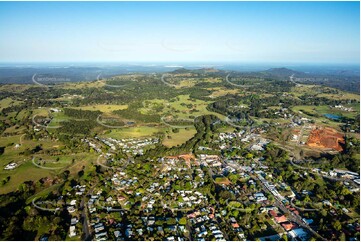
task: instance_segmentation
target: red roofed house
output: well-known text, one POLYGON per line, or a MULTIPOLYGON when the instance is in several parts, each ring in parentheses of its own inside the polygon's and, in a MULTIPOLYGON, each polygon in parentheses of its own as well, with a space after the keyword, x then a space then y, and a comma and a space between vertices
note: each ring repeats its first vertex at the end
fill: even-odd
POLYGON ((285 222, 288 221, 286 217, 287 216, 281 215, 283 216, 279 216, 275 217, 276 222, 279 223, 285 222))
POLYGON ((281 226, 287 231, 289 231, 298 227, 299 226, 295 223, 291 222, 283 222, 285 223, 281 223, 281 226))
POLYGON ((239 224, 237 223, 232 223, 232 227, 235 228, 239 228, 239 224))
POLYGON ((277 216, 277 212, 273 210, 270 210, 269 213, 271 216, 276 217, 277 216))

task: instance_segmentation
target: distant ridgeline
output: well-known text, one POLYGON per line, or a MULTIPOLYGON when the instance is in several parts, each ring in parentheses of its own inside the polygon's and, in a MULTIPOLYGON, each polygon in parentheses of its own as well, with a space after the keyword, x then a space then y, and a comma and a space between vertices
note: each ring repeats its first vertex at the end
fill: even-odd
MULTIPOLYGON (((58 65, 60 66, 16 67, 0 67, 0 84, 4 84, 15 83, 19 84, 32 83, 32 77, 36 74, 40 77, 48 77, 51 82, 51 77, 55 78, 61 83, 63 79, 68 82, 91 81, 97 80, 101 75, 101 78, 109 77, 129 73, 141 73, 174 71, 169 73, 176 74, 182 74, 190 72, 196 74, 206 73, 211 76, 218 77, 225 77, 225 71, 210 68, 196 69, 189 70, 184 68, 176 69, 174 68, 170 69, 163 66, 129 66, 123 65, 108 67, 86 66, 72 66, 58 65)), ((355 93, 360 93, 359 84, 359 72, 341 71, 328 72, 320 68, 311 73, 307 73, 286 68, 272 68, 267 70, 250 72, 244 71, 235 73, 240 76, 266 79, 281 80, 290 80, 290 76, 293 76, 293 80, 298 83, 313 84, 317 84, 332 87, 355 93)))

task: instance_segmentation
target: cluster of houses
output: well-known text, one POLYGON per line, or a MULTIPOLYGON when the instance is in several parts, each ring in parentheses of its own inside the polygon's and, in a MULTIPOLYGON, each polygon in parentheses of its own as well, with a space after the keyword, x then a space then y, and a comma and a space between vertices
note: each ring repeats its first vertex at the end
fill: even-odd
POLYGON ((35 132, 38 132, 42 130, 42 127, 49 125, 52 120, 52 118, 48 118, 48 117, 46 118, 38 119, 36 122, 34 127, 33 128, 35 132))
MULTIPOLYGON (((263 184, 275 197, 281 201, 288 201, 284 198, 285 197, 281 195, 276 188, 277 187, 270 182, 269 182, 264 178, 265 174, 263 171, 258 171, 254 172, 257 173, 258 177, 258 178, 263 184)), ((294 197, 294 194, 293 195, 294 197)))
POLYGON ((176 192, 179 194, 177 195, 181 196, 181 200, 180 202, 178 198, 178 207, 181 208, 188 206, 186 207, 191 207, 195 205, 198 205, 204 202, 204 203, 207 202, 207 197, 205 196, 201 193, 197 191, 189 191, 181 190, 176 192))
POLYGON ((291 114, 288 108, 282 108, 277 111, 273 113, 281 118, 287 119, 292 117, 293 116, 292 112, 291 114))
MULTIPOLYGON (((294 116, 292 119, 292 121, 290 125, 288 126, 290 127, 294 127, 302 125, 305 125, 307 123, 313 122, 311 121, 313 120, 305 117, 294 116)), ((303 114, 301 113, 303 112, 299 111, 300 114, 303 114)))
MULTIPOLYGON (((193 175, 197 177, 197 183, 192 175, 187 174, 189 170, 175 158, 165 158, 157 160, 162 164, 159 174, 153 178, 159 180, 151 181, 148 185, 142 184, 145 193, 133 192, 139 184, 138 177, 117 170, 107 181, 112 185, 112 192, 121 191, 122 195, 108 196, 103 199, 101 195, 102 191, 92 195, 88 202, 87 206, 92 218, 91 226, 97 240, 105 240, 109 238, 122 239, 132 239, 136 236, 142 236, 146 230, 164 236, 164 229, 171 232, 164 237, 169 241, 178 240, 184 240, 185 226, 177 224, 165 226, 156 225, 157 217, 150 215, 142 218, 145 227, 140 227, 136 224, 126 224, 121 228, 109 233, 108 225, 98 220, 99 201, 105 202, 108 212, 112 210, 113 205, 118 204, 125 208, 129 200, 124 193, 130 196, 141 196, 142 210, 147 213, 153 213, 158 211, 159 205, 159 196, 164 195, 169 196, 171 203, 162 204, 163 208, 188 211, 202 205, 207 205, 207 197, 195 189, 203 184, 204 172, 200 167, 195 167, 193 175), (175 192, 169 193, 174 183, 179 179, 190 184, 192 189, 181 190, 177 188, 175 192)), ((268 172, 256 169, 258 161, 258 169, 269 168, 262 165, 261 159, 254 159, 251 164, 240 165, 235 159, 222 161, 220 157, 216 155, 201 154, 195 161, 197 165, 202 165, 226 176, 230 173, 239 174, 243 178, 247 178, 247 184, 260 188, 251 177, 258 178, 263 186, 267 188, 279 201, 286 201, 285 197, 277 190, 278 186, 284 189, 288 186, 284 183, 274 185, 266 178, 273 175, 268 172)), ((200 241, 205 240, 215 240, 219 241, 228 239, 226 234, 218 226, 217 220, 224 218, 211 207, 203 207, 188 213, 187 218, 191 228, 193 239, 200 241)), ((295 222, 291 221, 275 207, 266 206, 270 204, 263 190, 256 189, 251 192, 247 191, 249 202, 262 204, 261 212, 268 212, 271 217, 279 226, 283 227, 289 238, 305 240, 309 238, 309 233, 295 222)), ((240 240, 246 239, 243 231, 235 218, 231 217, 228 221, 230 229, 234 231, 240 240)), ((238 184, 219 184, 225 189, 237 196, 246 190, 238 184)), ((358 174, 340 170, 334 170, 326 175, 338 176, 346 175, 358 178, 358 174)), ((69 213, 75 213, 77 201, 72 199, 69 204, 68 209, 69 213)), ((77 195, 84 195, 85 186, 77 186, 73 188, 77 195)), ((297 210, 287 204, 287 209, 293 213, 298 214, 297 210)), ((76 234, 76 229, 69 229, 72 235, 76 234)), ((308 224, 314 222, 307 220, 308 224)))
POLYGON ((287 233, 289 237, 294 239, 295 240, 302 240, 304 241, 309 239, 310 238, 310 234, 304 229, 300 227, 297 223, 290 221, 288 221, 287 217, 283 214, 279 212, 277 208, 274 207, 268 212, 274 221, 274 222, 280 224, 287 233))
POLYGON ((118 148, 124 152, 127 153, 134 155, 138 155, 136 154, 143 155, 144 153, 144 148, 147 146, 153 145, 158 143, 160 139, 156 138, 135 139, 131 138, 118 140, 113 138, 106 138, 94 137, 98 140, 102 142, 107 146, 114 151, 118 150, 116 149, 118 148))
MULTIPOLYGON (((317 168, 313 168, 312 171, 312 172, 320 174, 323 176, 327 176, 337 178, 341 178, 347 180, 349 180, 355 182, 358 186, 360 183, 360 176, 358 173, 349 171, 347 170, 335 169, 328 171, 330 172, 322 171, 321 169, 317 168)), ((344 182, 345 185, 349 187, 349 189, 354 189, 354 187, 350 186, 349 185, 347 182, 344 182)), ((359 191, 359 188, 358 190, 356 189, 355 191, 359 191)))
POLYGON ((217 241, 226 241, 223 233, 220 229, 218 224, 216 220, 216 216, 220 216, 219 214, 215 214, 215 209, 212 207, 204 207, 202 208, 194 211, 188 214, 187 215, 188 220, 189 220, 192 227, 193 233, 194 231, 193 237, 197 239, 197 241, 209 241, 213 239, 217 241))
POLYGON ((69 236, 70 238, 73 237, 77 236, 76 225, 79 221, 77 217, 72 217, 70 223, 69 232, 69 236))
POLYGON ((230 221, 229 221, 231 225, 233 230, 237 233, 238 238, 243 241, 246 241, 243 229, 240 227, 237 221, 234 217, 230 217, 230 221))
POLYGON ((100 222, 92 225, 95 233, 95 239, 101 241, 107 240, 108 238, 108 234, 105 230, 104 224, 100 222))
POLYGON ((77 185, 73 187, 73 189, 75 193, 76 196, 83 196, 83 193, 84 195, 86 189, 86 185, 77 185))
POLYGON ((257 201, 255 202, 261 202, 266 201, 268 200, 266 196, 265 196, 263 192, 256 192, 258 193, 254 193, 252 198, 254 199, 249 198, 251 199, 249 200, 253 200, 253 199, 257 201))
MULTIPOLYGON (((333 107, 334 108, 339 109, 343 111, 352 112, 353 111, 352 107, 348 108, 343 106, 344 105, 336 105, 334 106, 333 107)), ((331 108, 332 108, 332 106, 330 106, 331 108)))
POLYGON ((135 177, 129 178, 126 174, 126 173, 119 171, 121 172, 114 173, 112 178, 111 179, 112 184, 114 189, 119 191, 120 190, 129 190, 130 187, 130 189, 133 187, 139 182, 137 177, 133 176, 135 177))
POLYGON ((245 131, 243 130, 237 133, 233 132, 222 133, 219 133, 219 139, 222 143, 222 141, 232 140, 238 138, 240 138, 245 131))
POLYGON ((220 157, 218 155, 214 155, 200 154, 200 164, 204 166, 217 167, 221 167, 222 165, 220 157))
POLYGON ((77 201, 78 200, 74 199, 72 200, 71 200, 67 207, 67 210, 70 214, 76 212, 77 210, 77 201))
POLYGON ((101 153, 102 152, 101 148, 98 147, 96 143, 94 143, 88 139, 86 138, 82 139, 81 140, 81 141, 87 143, 89 146, 90 147, 96 151, 97 153, 101 153))
POLYGON ((220 142, 219 148, 222 150, 228 149, 230 146, 226 143, 234 139, 240 139, 243 143, 248 143, 252 142, 252 143, 249 148, 251 150, 260 151, 264 150, 265 145, 269 144, 269 140, 265 139, 260 136, 260 134, 252 133, 246 133, 244 129, 239 132, 235 132, 221 133, 219 135, 219 144, 220 142))
POLYGON ((266 139, 259 137, 261 138, 259 138, 250 146, 250 150, 257 151, 263 151, 265 146, 270 142, 270 141, 266 139))

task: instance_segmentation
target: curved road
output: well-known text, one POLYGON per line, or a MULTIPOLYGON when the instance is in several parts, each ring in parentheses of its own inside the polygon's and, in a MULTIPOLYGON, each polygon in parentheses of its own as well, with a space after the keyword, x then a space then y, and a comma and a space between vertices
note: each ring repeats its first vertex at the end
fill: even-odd
POLYGON ((246 88, 260 85, 260 83, 252 84, 254 85, 243 85, 232 83, 233 82, 229 81, 229 78, 230 74, 228 74, 225 79, 225 81, 229 84, 237 87, 246 88))
MULTIPOLYGON (((35 197, 32 201, 33 206, 38 209, 43 211, 54 212, 54 213, 59 210, 61 209, 59 208, 53 209, 45 208, 38 206, 35 202, 36 198, 35 197)), ((41 203, 45 204, 53 204, 52 202, 46 201, 41 203)))
POLYGON ((35 156, 32 160, 32 163, 37 167, 42 169, 53 170, 57 170, 65 168, 67 165, 63 167, 46 167, 36 164, 35 160, 35 156))
MULTIPOLYGON (((173 128, 189 128, 194 127, 193 123, 192 125, 173 125, 169 124, 163 120, 166 118, 163 116, 161 118, 161 122, 166 125, 173 128)), ((193 120, 191 119, 177 119, 175 120, 182 121, 187 121, 195 123, 194 122, 194 118, 193 120)))

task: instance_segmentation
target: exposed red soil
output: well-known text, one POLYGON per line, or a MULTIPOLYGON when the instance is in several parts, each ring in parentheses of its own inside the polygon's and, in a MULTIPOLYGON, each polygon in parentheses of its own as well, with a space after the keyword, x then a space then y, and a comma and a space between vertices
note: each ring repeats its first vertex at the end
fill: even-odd
POLYGON ((191 166, 191 162, 192 160, 195 161, 195 156, 192 154, 182 154, 184 155, 172 156, 168 156, 165 158, 177 159, 181 159, 185 160, 186 164, 190 167, 191 166))
POLYGON ((310 135, 306 144, 311 147, 318 148, 332 149, 335 150, 339 151, 343 151, 343 146, 342 148, 341 144, 345 144, 344 136, 335 130, 331 128, 316 128, 311 131, 310 135))

